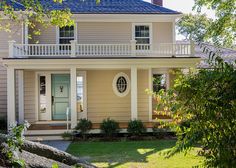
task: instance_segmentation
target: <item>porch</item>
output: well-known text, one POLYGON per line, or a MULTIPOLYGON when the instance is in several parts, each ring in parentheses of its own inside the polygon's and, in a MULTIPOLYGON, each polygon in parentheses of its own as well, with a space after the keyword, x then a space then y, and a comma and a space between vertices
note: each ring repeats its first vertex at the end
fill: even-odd
POLYGON ((31 135, 36 134, 58 134, 68 129, 73 129, 77 124, 79 119, 86 118, 92 121, 94 130, 98 130, 103 119, 111 118, 119 122, 121 128, 127 128, 127 124, 130 120, 139 119, 143 121, 147 128, 151 128, 154 120, 152 97, 145 92, 146 89, 153 89, 152 79, 154 74, 161 75, 166 75, 167 79, 165 83, 167 88, 174 79, 169 73, 169 69, 178 68, 193 67, 199 60, 198 58, 182 59, 175 58, 169 59, 148 59, 87 59, 89 60, 80 59, 5 59, 3 63, 7 66, 8 78, 8 123, 10 124, 17 121, 21 124, 25 120, 29 121, 32 125, 27 134, 31 135), (125 80, 125 87, 121 87, 119 91, 117 79, 125 80), (57 109, 55 104, 58 100, 60 104, 57 109), (59 80, 55 78, 59 75, 59 80), (65 99, 58 99, 62 97, 65 99))

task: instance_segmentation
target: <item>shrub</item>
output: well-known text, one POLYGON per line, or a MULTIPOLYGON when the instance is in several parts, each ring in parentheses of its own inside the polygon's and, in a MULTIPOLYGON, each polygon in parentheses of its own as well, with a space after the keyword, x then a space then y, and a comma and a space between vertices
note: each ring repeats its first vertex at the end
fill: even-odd
POLYGON ((103 121, 100 127, 100 128, 104 134, 108 137, 112 137, 113 136, 119 132, 119 125, 117 121, 116 123, 116 121, 109 118, 104 120, 103 121))
POLYGON ((72 134, 72 133, 67 131, 66 133, 65 131, 62 135, 62 138, 65 140, 72 140, 73 135, 72 134))
POLYGON ((86 139, 86 134, 87 134, 90 129, 91 131, 92 126, 92 122, 90 120, 84 119, 80 119, 78 124, 77 125, 75 129, 78 130, 80 130, 81 136, 82 134, 83 139, 86 139))
POLYGON ((141 135, 146 132, 146 129, 144 125, 141 120, 132 120, 128 123, 128 127, 127 129, 128 133, 132 134, 132 136, 136 136, 141 135))
POLYGON ((156 138, 161 139, 163 139, 167 134, 166 130, 161 126, 160 125, 159 123, 156 123, 154 124, 152 130, 153 128, 153 134, 156 138))

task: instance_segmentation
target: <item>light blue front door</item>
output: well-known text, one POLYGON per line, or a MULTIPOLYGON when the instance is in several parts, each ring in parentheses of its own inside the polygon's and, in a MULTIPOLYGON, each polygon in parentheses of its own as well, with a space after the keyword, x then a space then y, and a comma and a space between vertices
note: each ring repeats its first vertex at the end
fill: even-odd
MULTIPOLYGON (((68 74, 53 74, 52 77, 52 116, 53 120, 65 120, 67 119, 66 112, 68 107, 70 107, 70 75, 68 74)), ((70 113, 69 115, 69 120, 70 118, 70 113)))

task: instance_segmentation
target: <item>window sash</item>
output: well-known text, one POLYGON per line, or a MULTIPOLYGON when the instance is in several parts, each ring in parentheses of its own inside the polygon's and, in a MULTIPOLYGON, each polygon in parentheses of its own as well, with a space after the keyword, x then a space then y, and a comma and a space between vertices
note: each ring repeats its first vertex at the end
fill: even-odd
POLYGON ((73 26, 69 27, 59 28, 59 44, 70 44, 70 41, 75 39, 75 28, 76 27, 73 26))
POLYGON ((135 33, 134 31, 135 35, 135 39, 137 42, 137 44, 151 44, 151 37, 150 37, 151 35, 150 30, 150 26, 148 25, 135 25, 135 31, 134 29, 135 33), (142 32, 143 31, 148 31, 148 33, 142 32), (140 41, 147 41, 145 42, 138 42, 140 41), (144 30, 140 28, 143 27, 144 27, 144 30), (146 30, 145 28, 146 26, 146 30), (140 36, 137 36, 138 35, 140 36))

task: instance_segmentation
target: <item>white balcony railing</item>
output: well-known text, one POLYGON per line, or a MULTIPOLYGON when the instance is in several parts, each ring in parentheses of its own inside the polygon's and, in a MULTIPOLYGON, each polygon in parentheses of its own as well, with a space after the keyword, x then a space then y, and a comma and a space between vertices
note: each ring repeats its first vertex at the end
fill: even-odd
POLYGON ((144 44, 136 44, 136 41, 132 41, 128 44, 79 44, 75 41, 71 41, 71 44, 17 44, 13 41, 9 41, 9 57, 14 58, 19 58, 42 57, 99 57, 140 57, 144 56, 155 57, 187 57, 194 56, 194 43, 188 44, 171 44, 173 43, 165 44, 154 44, 150 45, 144 44))

